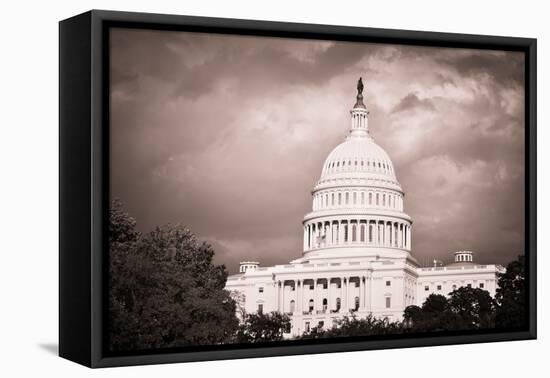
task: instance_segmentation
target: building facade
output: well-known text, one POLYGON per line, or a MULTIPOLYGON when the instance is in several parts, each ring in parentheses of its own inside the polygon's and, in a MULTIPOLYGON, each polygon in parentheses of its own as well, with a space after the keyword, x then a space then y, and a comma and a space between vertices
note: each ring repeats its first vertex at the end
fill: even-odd
POLYGON ((403 310, 409 305, 421 305, 430 293, 446 294, 461 286, 480 287, 495 295, 497 273, 504 270, 500 265, 476 265, 471 251, 455 252, 454 263, 444 266, 421 267, 411 253, 413 221, 404 208, 404 192, 399 183, 390 157, 372 138, 369 131, 369 113, 363 101, 363 86, 361 78, 358 83, 356 102, 351 111, 351 122, 349 133, 343 142, 333 149, 323 164, 320 177, 312 191, 312 210, 303 218, 303 253, 300 257, 284 265, 261 267, 258 261, 241 262, 239 273, 228 278, 226 289, 234 293, 242 310, 248 313, 277 311, 289 314, 292 321, 291 335, 299 335, 316 326, 331 327, 336 319, 353 314, 361 319, 369 315, 394 321, 402 318, 403 310))

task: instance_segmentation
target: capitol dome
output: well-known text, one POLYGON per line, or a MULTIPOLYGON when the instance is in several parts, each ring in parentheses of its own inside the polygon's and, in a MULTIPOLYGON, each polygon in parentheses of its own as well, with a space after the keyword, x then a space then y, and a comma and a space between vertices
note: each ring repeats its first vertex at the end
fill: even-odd
POLYGON ((352 136, 332 150, 324 163, 321 175, 321 180, 325 180, 334 178, 359 177, 365 177, 380 176, 381 179, 385 178, 396 181, 395 173, 392 161, 384 149, 374 142, 370 136, 366 137, 357 137, 352 136))
POLYGON ((304 216, 304 258, 333 258, 357 256, 368 256, 402 257, 410 254, 412 220, 404 211, 404 193, 397 179, 393 163, 384 149, 376 143, 369 132, 368 111, 363 101, 363 84, 360 78, 357 88, 356 102, 351 111, 351 123, 348 134, 343 142, 338 145, 330 152, 323 165, 320 177, 312 191, 312 211, 304 216))

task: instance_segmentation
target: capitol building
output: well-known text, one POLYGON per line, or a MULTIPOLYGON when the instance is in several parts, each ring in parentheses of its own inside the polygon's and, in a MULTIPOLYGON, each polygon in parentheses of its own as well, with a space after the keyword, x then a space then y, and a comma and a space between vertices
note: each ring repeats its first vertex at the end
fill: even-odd
POLYGON ((300 257, 287 264, 263 267, 256 261, 241 262, 239 273, 229 277, 225 288, 234 293, 240 307, 248 313, 278 311, 291 317, 291 336, 297 336, 317 326, 330 328, 336 320, 346 315, 364 318, 371 314, 377 318, 387 318, 391 321, 401 320, 405 308, 410 305, 421 305, 431 293, 446 295, 461 286, 480 287, 495 296, 498 273, 505 269, 499 265, 480 265, 475 263, 473 251, 454 252, 454 262, 445 266, 422 267, 412 254, 413 220, 405 211, 405 194, 397 178, 393 164, 387 152, 375 142, 369 131, 369 112, 363 101, 363 86, 361 78, 358 83, 356 102, 352 109, 349 132, 344 141, 332 150, 322 166, 320 177, 312 191, 312 210, 303 217, 303 251, 300 257))

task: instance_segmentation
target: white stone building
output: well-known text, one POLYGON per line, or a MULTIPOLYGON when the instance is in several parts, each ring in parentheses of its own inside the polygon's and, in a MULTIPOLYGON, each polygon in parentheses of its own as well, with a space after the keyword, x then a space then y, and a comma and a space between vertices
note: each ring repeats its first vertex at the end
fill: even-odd
POLYGON ((488 290, 493 297, 496 289, 496 273, 504 269, 499 265, 475 265, 471 251, 455 252, 455 262, 446 266, 421 267, 411 253, 412 219, 404 210, 404 193, 399 183, 390 157, 370 136, 368 118, 369 113, 363 102, 363 85, 360 78, 356 103, 351 111, 351 126, 347 138, 329 154, 322 168, 321 175, 312 192, 313 200, 312 210, 303 218, 303 255, 285 265, 262 267, 256 261, 241 262, 240 272, 228 278, 226 289, 239 294, 240 304, 247 313, 279 311, 291 315, 292 323, 291 335, 298 335, 316 326, 331 327, 335 319, 352 313, 361 318, 371 314, 376 317, 400 320, 406 305, 421 305, 430 293, 447 294, 457 287, 470 285, 488 290))

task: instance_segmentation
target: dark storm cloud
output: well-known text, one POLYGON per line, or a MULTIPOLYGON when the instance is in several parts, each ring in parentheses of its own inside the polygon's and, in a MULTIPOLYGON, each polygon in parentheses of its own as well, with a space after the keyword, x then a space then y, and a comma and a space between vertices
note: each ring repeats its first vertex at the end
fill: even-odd
POLYGON ((407 194, 405 207, 414 220, 413 254, 421 260, 437 258, 445 260, 457 249, 475 249, 479 261, 504 263, 520 252, 523 241, 523 94, 522 79, 523 62, 521 54, 455 49, 422 48, 384 45, 119 29, 112 32, 111 87, 111 194, 123 200, 143 231, 167 222, 185 224, 215 247, 217 260, 225 263, 234 271, 240 259, 258 259, 264 264, 283 263, 300 255, 302 244, 301 219, 311 208, 310 193, 326 156, 344 137, 349 124, 349 109, 353 104, 357 77, 363 76, 372 135, 393 159, 400 182, 407 194))

